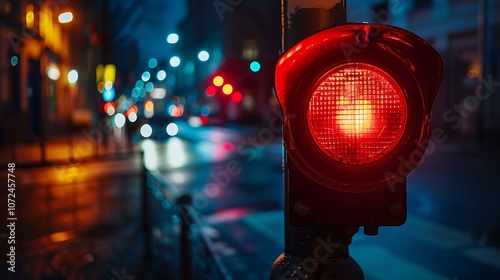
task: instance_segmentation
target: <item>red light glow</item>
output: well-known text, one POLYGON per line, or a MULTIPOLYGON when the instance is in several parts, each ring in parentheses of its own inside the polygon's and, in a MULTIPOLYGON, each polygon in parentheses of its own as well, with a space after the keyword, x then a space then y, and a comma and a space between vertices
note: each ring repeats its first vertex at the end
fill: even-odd
POLYGON ((233 102, 238 103, 242 101, 242 94, 239 92, 237 91, 233 93, 231 99, 232 97, 232 100, 233 102))
POLYGON ((206 116, 201 115, 200 117, 199 115, 201 122, 202 120, 203 125, 206 125, 208 122, 208 117, 206 116))
POLYGON ((223 144, 223 148, 224 150, 229 152, 233 150, 233 144, 229 142, 224 142, 223 144))
POLYGON ((172 116, 175 117, 181 117, 183 114, 183 108, 179 106, 175 106, 172 111, 172 116))
POLYGON ((216 92, 216 87, 212 85, 211 85, 207 87, 206 90, 206 94, 209 96, 213 96, 216 92))
POLYGON ((108 112, 108 111, 110 108, 111 106, 114 110, 115 105, 114 102, 106 102, 104 105, 104 112, 108 112))
POLYGON ((364 164, 373 162, 387 155, 398 142, 403 133, 407 118, 407 109, 404 95, 398 83, 388 74, 380 68, 365 63, 351 63, 333 68, 320 82, 309 101, 307 117, 310 131, 317 145, 329 156, 335 160, 347 164, 364 164))
POLYGON ((132 112, 136 114, 138 114, 138 107, 135 105, 131 106, 126 112, 126 116, 128 117, 132 112))

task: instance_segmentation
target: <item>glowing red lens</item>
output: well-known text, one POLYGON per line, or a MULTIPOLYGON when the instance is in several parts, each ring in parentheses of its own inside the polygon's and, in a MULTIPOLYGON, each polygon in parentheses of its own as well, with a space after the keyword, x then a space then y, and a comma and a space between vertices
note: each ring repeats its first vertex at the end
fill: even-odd
POLYGON ((327 73, 314 91, 308 105, 307 118, 310 131, 315 142, 330 158, 345 164, 364 164, 376 161, 389 153, 399 141, 404 131, 407 118, 407 110, 405 97, 398 83, 388 74, 380 68, 364 63, 350 63, 333 68, 327 73))

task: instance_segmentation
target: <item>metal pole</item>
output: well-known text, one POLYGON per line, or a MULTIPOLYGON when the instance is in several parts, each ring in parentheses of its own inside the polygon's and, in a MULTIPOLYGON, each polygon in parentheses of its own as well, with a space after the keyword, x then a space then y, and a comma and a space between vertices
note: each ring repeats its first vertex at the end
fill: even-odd
MULTIPOLYGON (((284 180, 285 184, 285 252, 276 259, 271 272, 270 279, 307 279, 312 280, 316 279, 359 280, 364 279, 363 273, 357 263, 349 256, 348 247, 354 234, 358 231, 358 227, 298 227, 290 224, 289 211, 293 206, 288 204, 288 186, 289 178, 288 167, 289 157, 285 154, 284 162, 285 168, 284 180)), ((282 0, 282 52, 286 51, 307 37, 321 30, 338 25, 344 24, 346 20, 346 0, 340 0, 323 1, 317 0, 282 0)))
MULTIPOLYGON (((478 47, 481 66, 481 75, 484 80, 488 80, 490 75, 492 75, 492 56, 494 48, 493 46, 494 36, 493 32, 494 26, 493 20, 494 6, 494 1, 488 0, 481 0, 479 3, 478 27, 479 47, 478 47)), ((483 96, 489 96, 489 98, 485 99, 482 104, 482 109, 479 117, 480 121, 477 128, 476 137, 478 144, 484 144, 493 145, 495 141, 493 132, 495 123, 494 108, 494 95, 488 91, 492 90, 485 86, 482 86, 482 92, 483 96)))
POLYGON ((181 280, 191 280, 191 267, 190 250, 191 250, 189 241, 190 231, 191 218, 187 209, 187 205, 191 203, 192 198, 188 195, 183 195, 177 199, 180 210, 181 225, 180 246, 181 273, 181 280))
POLYGON ((143 222, 144 242, 144 247, 145 251, 144 256, 146 258, 152 258, 151 243, 152 231, 151 224, 150 207, 151 209, 150 200, 150 192, 147 185, 147 171, 145 165, 144 151, 141 151, 141 159, 142 167, 141 178, 142 200, 142 218, 143 222))

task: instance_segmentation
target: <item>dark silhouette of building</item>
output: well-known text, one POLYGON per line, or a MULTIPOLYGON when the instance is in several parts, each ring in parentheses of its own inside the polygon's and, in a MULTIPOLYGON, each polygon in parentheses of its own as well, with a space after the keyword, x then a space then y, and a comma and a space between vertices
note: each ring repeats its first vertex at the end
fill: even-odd
POLYGON ((500 51, 500 38, 494 35, 500 31, 500 17, 496 16, 500 13, 500 4, 493 0, 453 0, 385 1, 373 0, 369 1, 349 0, 347 3, 348 21, 367 21, 393 25, 407 29, 422 37, 432 44, 441 55, 444 63, 444 68, 442 84, 433 106, 432 123, 434 127, 445 128, 449 136, 456 136, 461 139, 468 139, 479 144, 500 144, 500 101, 494 96, 500 89, 500 64, 498 58, 500 51))
MULTIPOLYGON (((280 1, 267 1, 263 0, 255 1, 203 1, 187 0, 187 16, 179 25, 180 40, 176 50, 180 53, 183 64, 177 69, 178 73, 177 94, 187 96, 196 96, 200 105, 207 104, 211 109, 213 115, 217 114, 227 121, 264 121, 270 115, 274 97, 273 89, 274 85, 274 68, 279 55, 281 38, 280 17, 280 1), (241 99, 237 95, 233 99, 232 94, 226 95, 218 87, 216 94, 210 96, 205 93, 207 87, 212 86, 212 79, 216 76, 224 77, 224 84, 231 84, 236 95, 241 94, 241 99), (209 60, 203 62, 196 57, 200 50, 206 50, 210 55, 209 60), (253 72, 250 68, 250 64, 255 61, 261 65, 259 71, 253 72)), ((254 70, 259 69, 254 62, 254 70)))

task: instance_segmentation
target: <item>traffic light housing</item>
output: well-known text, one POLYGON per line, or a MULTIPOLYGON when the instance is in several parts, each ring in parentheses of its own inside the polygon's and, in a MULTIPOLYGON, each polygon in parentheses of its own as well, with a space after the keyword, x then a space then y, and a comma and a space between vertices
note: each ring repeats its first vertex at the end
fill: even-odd
POLYGON ((290 223, 295 226, 365 226, 365 230, 382 225, 402 225, 406 219, 406 177, 417 165, 423 156, 430 130, 430 109, 441 80, 442 62, 437 52, 425 41, 409 31, 386 25, 355 23, 329 28, 306 38, 291 48, 280 57, 276 69, 276 90, 284 115, 283 131, 285 150, 285 182, 287 213, 290 223))

